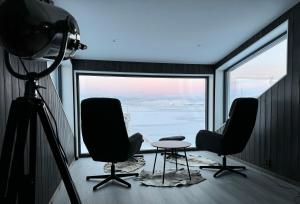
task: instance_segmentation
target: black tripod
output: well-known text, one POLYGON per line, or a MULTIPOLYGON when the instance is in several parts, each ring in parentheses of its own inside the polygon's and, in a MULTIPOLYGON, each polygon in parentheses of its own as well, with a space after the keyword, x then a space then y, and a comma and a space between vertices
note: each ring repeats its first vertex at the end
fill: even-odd
POLYGON ((36 135, 37 116, 39 116, 41 122, 54 157, 67 190, 71 201, 71 203, 81 203, 71 177, 69 173, 67 164, 64 159, 62 151, 56 138, 55 137, 55 133, 50 120, 49 114, 43 101, 35 96, 35 91, 37 86, 34 80, 30 80, 26 82, 24 97, 18 98, 12 102, 8 118, 0 163, 1 169, 0 191, 1 193, 1 203, 15 203, 17 198, 22 203, 35 203, 35 187, 36 165, 36 135), (28 174, 24 173, 24 152, 28 135, 28 130, 29 128, 30 162, 28 174))
MULTIPOLYGON (((27 73, 27 75, 22 75, 26 80, 24 97, 20 97, 13 101, 11 105, 7 123, 0 162, 0 203, 13 204, 18 200, 18 203, 35 203, 36 154, 37 128, 37 116, 39 116, 40 120, 49 144, 70 198, 71 203, 80 204, 81 202, 69 172, 67 163, 64 158, 64 154, 51 123, 50 116, 43 100, 37 97, 37 91, 39 87, 36 82, 40 73, 27 73), (24 151, 29 138, 29 169, 24 171, 24 151)), ((5 53, 6 59, 7 67, 14 76, 19 75, 13 72, 9 60, 9 54, 5 53)))

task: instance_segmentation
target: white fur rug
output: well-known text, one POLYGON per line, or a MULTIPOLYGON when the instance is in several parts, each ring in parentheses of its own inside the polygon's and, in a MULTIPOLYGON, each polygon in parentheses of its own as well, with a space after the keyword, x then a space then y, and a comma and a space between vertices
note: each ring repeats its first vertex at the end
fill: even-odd
POLYGON ((157 171, 153 174, 149 171, 142 170, 137 179, 141 182, 142 185, 150 186, 163 187, 173 187, 186 186, 196 184, 201 182, 205 180, 201 175, 199 170, 194 170, 190 169, 191 179, 190 181, 187 169, 182 168, 177 171, 174 169, 170 169, 166 170, 164 184, 162 182, 162 171, 157 171))
MULTIPOLYGON (((116 172, 122 173, 126 173, 133 172, 139 169, 145 165, 145 161, 143 157, 136 157, 137 161, 133 160, 133 159, 123 162, 119 162, 115 164, 115 168, 116 172)), ((106 163, 104 166, 104 172, 106 173, 110 173, 111 171, 111 163, 106 163)))
MULTIPOLYGON (((188 156, 187 154, 188 162, 189 166, 191 167, 195 167, 211 165, 217 165, 218 163, 209 159, 205 157, 191 154, 189 154, 188 156)), ((186 167, 186 162, 185 157, 179 157, 181 158, 177 158, 177 163, 180 165, 185 165, 186 167)), ((176 163, 176 161, 174 157, 171 157, 167 159, 167 161, 172 163, 176 163)))

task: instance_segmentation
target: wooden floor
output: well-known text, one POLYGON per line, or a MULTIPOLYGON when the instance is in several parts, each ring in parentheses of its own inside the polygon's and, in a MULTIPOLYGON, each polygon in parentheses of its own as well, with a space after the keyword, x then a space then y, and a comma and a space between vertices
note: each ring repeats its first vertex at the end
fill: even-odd
MULTIPOLYGON (((213 178, 214 170, 201 170, 201 174, 206 180, 198 184, 186 187, 175 187, 171 188, 161 187, 151 187, 143 186, 133 178, 125 179, 133 185, 130 190, 114 183, 111 183, 93 193, 92 188, 98 182, 94 181, 86 181, 85 176, 92 175, 103 174, 103 163, 95 162, 90 158, 82 158, 75 162, 71 167, 71 173, 81 199, 84 204, 122 204, 192 204, 217 204, 221 203, 228 204, 269 204, 275 204, 296 203, 300 203, 299 197, 295 198, 300 190, 299 188, 283 181, 249 167, 244 172, 248 175, 248 179, 240 176, 241 175, 227 174, 217 179, 213 178)), ((63 185, 62 184, 50 203, 59 204, 69 203, 67 195, 63 185)), ((151 170, 154 162, 154 154, 145 154, 146 165, 143 169, 151 170)), ((191 152, 188 154, 196 154, 204 156, 219 162, 221 162, 220 158, 211 153, 203 152, 191 152)), ((163 161, 159 155, 156 169, 161 169, 163 161)), ((228 163, 238 165, 238 162, 228 159, 228 163)), ((166 168, 174 168, 174 164, 167 163, 166 168)))

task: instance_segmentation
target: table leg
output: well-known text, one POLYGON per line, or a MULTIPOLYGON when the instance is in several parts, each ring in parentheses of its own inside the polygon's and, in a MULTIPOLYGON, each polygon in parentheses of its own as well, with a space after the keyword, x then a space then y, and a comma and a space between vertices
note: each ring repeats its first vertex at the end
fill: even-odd
POLYGON ((175 147, 174 151, 175 153, 176 167, 176 172, 178 168, 177 167, 177 151, 175 147))
POLYGON ((187 166, 189 177, 191 181, 191 177, 189 167, 187 158, 186 153, 186 149, 184 147, 184 152, 187 166))
POLYGON ((166 156, 166 152, 167 152, 165 148, 164 161, 163 173, 163 177, 162 184, 164 184, 165 170, 166 156))
POLYGON ((153 174, 154 174, 156 162, 158 150, 158 147, 157 149, 154 162, 153 169, 153 174))

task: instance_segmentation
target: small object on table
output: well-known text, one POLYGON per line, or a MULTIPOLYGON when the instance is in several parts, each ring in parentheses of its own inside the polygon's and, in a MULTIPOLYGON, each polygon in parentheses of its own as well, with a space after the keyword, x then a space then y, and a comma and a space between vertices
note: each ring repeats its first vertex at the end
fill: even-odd
POLYGON ((159 141, 166 141, 170 140, 181 141, 185 139, 185 136, 170 136, 168 137, 164 137, 159 139, 159 141))
MULTIPOLYGON (((169 137, 164 137, 159 139, 159 141, 171 141, 169 140, 178 141, 183 141, 185 138, 185 136, 167 136, 169 137)), ((167 158, 175 157, 179 158, 177 157, 184 157, 184 155, 181 155, 177 153, 172 150, 170 151, 172 152, 167 152, 168 156, 167 158)), ((164 154, 163 152, 162 155, 164 154)))
MULTIPOLYGON (((183 150, 184 152, 184 156, 186 160, 187 167, 190 180, 191 180, 190 172, 187 158, 186 153, 186 148, 192 145, 190 143, 182 141, 167 140, 165 141, 152 142, 152 146, 156 147, 157 149, 154 162, 153 170, 153 174, 154 174, 156 161, 157 157, 158 150, 159 148, 164 149, 165 152, 164 157, 164 161, 163 174, 162 183, 164 183, 165 169, 166 155, 166 151, 170 149, 176 153, 179 150, 183 150)), ((176 163, 176 172, 177 170, 177 157, 175 157, 176 163)))

